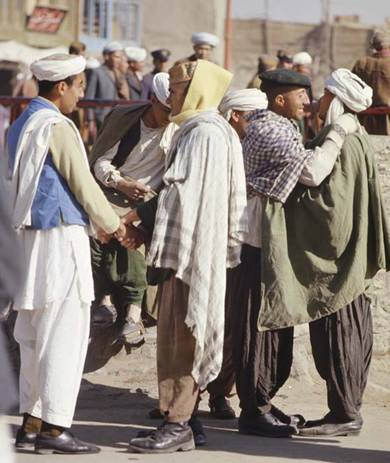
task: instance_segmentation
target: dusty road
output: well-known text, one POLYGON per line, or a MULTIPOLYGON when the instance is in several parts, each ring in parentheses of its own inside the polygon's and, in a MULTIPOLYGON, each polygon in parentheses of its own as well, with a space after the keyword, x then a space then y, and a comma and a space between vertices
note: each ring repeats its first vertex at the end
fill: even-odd
MULTIPOLYGON (((157 404, 157 395, 154 358, 155 340, 153 329, 144 347, 135 353, 127 356, 123 352, 97 372, 85 375, 79 400, 73 430, 80 437, 102 446, 102 452, 97 455, 72 457, 66 456, 42 456, 27 452, 17 454, 17 463, 47 463, 69 461, 73 463, 90 462, 104 463, 139 462, 193 462, 210 463, 221 462, 228 463, 261 462, 272 463, 281 462, 372 463, 390 463, 390 383, 387 371, 381 371, 380 363, 373 365, 372 379, 367 391, 363 415, 366 423, 360 437, 346 437, 326 439, 312 439, 295 437, 291 439, 270 439, 237 434, 237 421, 220 421, 207 417, 207 397, 203 398, 201 405, 201 416, 206 429, 209 443, 206 447, 192 452, 158 456, 133 454, 129 452, 128 443, 138 430, 155 426, 156 422, 147 418, 147 412, 157 404)), ((302 412, 307 419, 321 417, 326 411, 326 397, 322 382, 318 380, 311 384, 299 378, 290 380, 278 396, 276 403, 288 412, 302 412)), ((13 415, 9 420, 15 431, 19 418, 13 415)), ((239 408, 237 400, 233 397, 233 405, 238 413, 239 408)))

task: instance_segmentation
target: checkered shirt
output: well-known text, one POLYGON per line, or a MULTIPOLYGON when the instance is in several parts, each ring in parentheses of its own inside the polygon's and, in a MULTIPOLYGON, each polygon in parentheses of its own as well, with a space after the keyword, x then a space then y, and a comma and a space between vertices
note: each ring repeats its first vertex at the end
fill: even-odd
POLYGON ((297 183, 305 165, 311 157, 313 152, 305 149, 301 136, 293 122, 268 110, 255 110, 248 118, 249 124, 243 144, 244 163, 247 181, 248 197, 251 197, 258 193, 284 203, 297 183))

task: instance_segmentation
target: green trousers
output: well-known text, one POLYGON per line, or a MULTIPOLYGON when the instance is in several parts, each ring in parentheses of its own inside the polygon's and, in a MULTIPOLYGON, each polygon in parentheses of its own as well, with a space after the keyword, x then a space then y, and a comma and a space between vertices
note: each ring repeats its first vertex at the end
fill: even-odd
POLYGON ((93 274, 95 291, 95 300, 99 301, 106 295, 110 295, 113 303, 117 311, 117 316, 119 320, 124 320, 127 314, 126 309, 128 305, 133 304, 141 307, 147 286, 146 275, 146 264, 144 254, 137 250, 127 250, 121 246, 117 240, 113 239, 107 244, 103 244, 91 237, 91 253, 93 274))

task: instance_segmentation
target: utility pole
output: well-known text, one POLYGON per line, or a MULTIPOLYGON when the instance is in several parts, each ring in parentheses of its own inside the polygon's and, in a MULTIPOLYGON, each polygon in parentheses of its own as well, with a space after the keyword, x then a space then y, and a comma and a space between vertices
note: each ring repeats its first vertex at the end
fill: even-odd
POLYGON ((325 73, 328 74, 331 68, 331 0, 321 0, 322 6, 322 55, 321 60, 323 63, 325 73))
POLYGON ((231 70, 232 60, 232 0, 226 0, 226 6, 225 29, 225 35, 224 66, 227 70, 231 70))

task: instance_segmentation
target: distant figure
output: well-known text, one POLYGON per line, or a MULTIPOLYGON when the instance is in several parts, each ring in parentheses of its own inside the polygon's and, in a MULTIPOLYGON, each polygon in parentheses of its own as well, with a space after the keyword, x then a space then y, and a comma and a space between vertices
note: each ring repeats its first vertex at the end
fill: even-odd
POLYGON ((144 76, 142 83, 142 87, 141 98, 143 100, 150 100, 150 99, 154 93, 153 90, 153 82, 154 76, 158 73, 167 71, 168 66, 167 64, 170 58, 171 54, 170 50, 164 49, 157 49, 159 50, 152 51, 151 55, 153 59, 153 65, 154 67, 152 71, 144 76))
MULTIPOLYGON (((374 51, 373 56, 367 56, 358 60, 355 64, 352 71, 356 74, 373 89, 373 106, 390 106, 390 28, 377 30, 374 33, 371 42, 374 51)), ((361 117, 361 121, 369 134, 384 135, 390 135, 390 115, 386 115, 372 116, 369 115, 361 117)))
POLYGON ((292 57, 284 50, 278 50, 277 55, 278 63, 277 68, 290 69, 292 69, 293 64, 292 59, 292 57))
POLYGON ((86 48, 86 44, 82 42, 76 41, 74 41, 70 44, 69 49, 69 54, 74 55, 85 56, 86 48))
POLYGON ((304 51, 298 53, 294 55, 292 59, 293 69, 301 74, 307 75, 310 79, 312 72, 312 66, 313 60, 309 53, 308 53, 304 51))
MULTIPOLYGON (((100 66, 90 72, 85 97, 87 99, 101 99, 116 100, 120 98, 118 87, 120 87, 119 68, 122 62, 123 52, 123 46, 118 42, 110 42, 104 47, 103 52, 104 63, 100 66)), ((90 133, 93 139, 96 137, 96 132, 100 127, 105 117, 110 110, 109 106, 108 108, 100 108, 88 111, 88 120, 90 133)))
POLYGON ((141 98, 142 89, 143 71, 147 54, 146 50, 144 48, 134 47, 128 47, 124 50, 127 57, 129 67, 127 74, 127 81, 129 86, 130 92, 130 99, 135 100, 140 100, 141 98))
POLYGON ((259 89, 261 84, 261 80, 259 76, 262 73, 268 70, 272 70, 277 68, 278 63, 278 59, 270 55, 264 54, 259 56, 258 61, 258 66, 257 70, 255 74, 249 83, 247 88, 252 88, 259 89))
POLYGON ((219 44, 219 38, 213 34, 205 32, 199 32, 193 34, 191 39, 193 44, 194 53, 190 56, 177 61, 175 65, 190 61, 196 61, 199 59, 201 59, 209 61, 213 61, 212 57, 214 48, 219 44))

